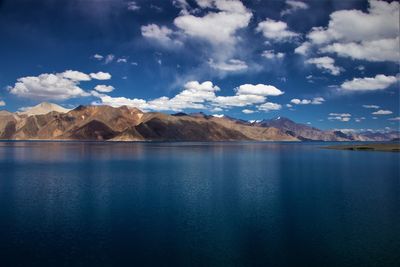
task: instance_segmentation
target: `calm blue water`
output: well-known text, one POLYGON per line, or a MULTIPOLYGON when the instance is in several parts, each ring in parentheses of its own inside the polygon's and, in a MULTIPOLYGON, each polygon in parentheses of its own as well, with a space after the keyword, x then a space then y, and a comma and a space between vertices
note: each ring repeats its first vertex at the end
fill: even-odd
POLYGON ((400 188, 399 153, 343 151, 321 149, 317 143, 95 143, 0 142, 0 266, 296 266, 400 266, 400 188))

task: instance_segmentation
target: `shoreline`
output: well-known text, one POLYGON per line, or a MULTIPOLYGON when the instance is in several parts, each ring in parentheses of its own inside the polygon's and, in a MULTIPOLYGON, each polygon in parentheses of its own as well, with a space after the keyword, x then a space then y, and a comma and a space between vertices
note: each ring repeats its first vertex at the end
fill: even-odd
POLYGON ((397 143, 372 143, 362 144, 342 145, 337 145, 324 147, 322 148, 328 149, 341 150, 362 151, 369 151, 390 152, 400 152, 400 143, 396 142, 397 143))

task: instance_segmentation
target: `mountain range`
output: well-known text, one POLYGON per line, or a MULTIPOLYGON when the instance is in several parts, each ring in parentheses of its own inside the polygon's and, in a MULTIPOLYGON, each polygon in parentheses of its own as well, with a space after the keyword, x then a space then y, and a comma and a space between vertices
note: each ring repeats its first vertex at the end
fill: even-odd
POLYGON ((368 132, 360 133, 337 131, 326 131, 295 122, 287 118, 280 117, 272 119, 251 122, 226 116, 213 116, 202 113, 185 114, 187 113, 166 114, 157 112, 144 112, 138 109, 125 106, 120 107, 102 106, 93 105, 89 106, 79 106, 75 109, 69 110, 55 104, 47 103, 42 103, 34 107, 26 109, 20 112, 13 113, 4 110, 0 111, 0 139, 7 140, 97 140, 120 141, 237 141, 242 140, 269 141, 386 141, 399 140, 400 132, 368 132))

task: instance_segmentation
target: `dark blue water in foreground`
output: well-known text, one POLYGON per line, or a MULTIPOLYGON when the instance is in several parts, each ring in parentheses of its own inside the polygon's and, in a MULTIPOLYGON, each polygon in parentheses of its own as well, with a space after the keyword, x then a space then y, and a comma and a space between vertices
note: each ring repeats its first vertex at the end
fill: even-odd
POLYGON ((70 143, 0 142, 0 266, 296 266, 400 266, 400 194, 399 153, 358 151, 342 151, 321 149, 318 143, 121 143, 70 143))

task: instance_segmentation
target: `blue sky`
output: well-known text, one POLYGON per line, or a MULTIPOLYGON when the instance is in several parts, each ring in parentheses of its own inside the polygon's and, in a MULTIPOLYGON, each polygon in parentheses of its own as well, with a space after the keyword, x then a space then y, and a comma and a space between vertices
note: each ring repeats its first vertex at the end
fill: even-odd
POLYGON ((223 114, 249 120, 283 116, 324 129, 399 129, 399 3, 395 1, 314 1, 166 0, 160 1, 86 0, 0 0, 0 108, 13 111, 45 101, 53 102, 69 107, 85 104, 130 105, 148 111, 158 111, 170 113, 202 111, 209 114, 223 114))

